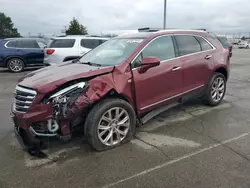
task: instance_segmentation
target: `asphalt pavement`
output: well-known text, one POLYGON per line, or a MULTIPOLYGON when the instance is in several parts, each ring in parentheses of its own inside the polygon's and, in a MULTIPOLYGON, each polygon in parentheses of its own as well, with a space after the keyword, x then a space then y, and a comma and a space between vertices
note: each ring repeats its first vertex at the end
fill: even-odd
POLYGON ((163 113, 153 119, 144 126, 137 129, 137 133, 134 139, 129 143, 109 151, 103 152, 92 151, 80 133, 74 136, 73 140, 67 144, 63 144, 56 140, 47 140, 49 159, 36 159, 23 152, 12 132, 13 126, 9 114, 14 88, 17 80, 30 71, 17 74, 12 74, 5 70, 0 70, 0 160, 0 188, 77 188, 116 187, 120 188, 135 187, 160 187, 174 188, 178 187, 193 188, 213 188, 217 187, 224 188, 250 188, 250 182, 250 112, 250 50, 244 50, 234 49, 229 80, 225 98, 221 105, 212 108, 204 105, 198 100, 191 101, 184 105, 163 113))

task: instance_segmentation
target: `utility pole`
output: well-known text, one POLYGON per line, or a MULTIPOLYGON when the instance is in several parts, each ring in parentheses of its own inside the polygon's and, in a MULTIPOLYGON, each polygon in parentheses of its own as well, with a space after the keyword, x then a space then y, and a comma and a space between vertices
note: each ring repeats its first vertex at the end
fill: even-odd
POLYGON ((167 6, 167 0, 164 0, 164 16, 163 14, 164 20, 163 18, 164 22, 163 25, 163 29, 166 29, 166 20, 167 6))

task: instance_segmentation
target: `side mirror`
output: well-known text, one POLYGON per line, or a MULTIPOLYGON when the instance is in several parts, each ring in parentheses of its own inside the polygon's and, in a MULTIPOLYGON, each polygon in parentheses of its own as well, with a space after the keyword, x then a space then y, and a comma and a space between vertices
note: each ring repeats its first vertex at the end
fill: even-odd
POLYGON ((141 67, 139 69, 139 73, 143 73, 147 71, 149 69, 153 67, 155 67, 159 65, 160 65, 160 59, 156 57, 152 56, 151 57, 147 57, 143 58, 142 62, 141 63, 141 67))

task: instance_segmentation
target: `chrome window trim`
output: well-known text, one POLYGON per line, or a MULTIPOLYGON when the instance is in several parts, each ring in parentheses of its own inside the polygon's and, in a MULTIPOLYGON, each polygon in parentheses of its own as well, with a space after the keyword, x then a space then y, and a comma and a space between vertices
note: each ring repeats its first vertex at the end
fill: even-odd
MULTIPOLYGON (((172 60, 178 59, 184 57, 186 57, 202 53, 210 51, 212 51, 216 50, 216 47, 210 42, 202 36, 201 35, 187 34, 168 34, 166 35, 162 35, 157 37, 152 40, 146 45, 144 47, 133 59, 130 64, 132 65, 135 60, 148 45, 156 39, 161 38, 159 37, 169 36, 184 35, 189 35, 203 38, 203 39, 211 45, 212 49, 198 52, 193 53, 181 56, 180 56, 173 58, 165 60, 163 60, 159 63, 165 63, 172 60)), ((132 72, 133 71, 139 68, 140 67, 135 67, 137 68, 132 68, 132 72)))
POLYGON ((190 92, 200 88, 204 87, 204 83, 203 85, 201 85, 192 89, 186 91, 179 94, 173 96, 166 99, 164 99, 160 101, 154 103, 141 108, 139 109, 142 110, 146 109, 153 106, 154 106, 163 102, 165 102, 172 99, 182 95, 190 92))
POLYGON ((6 47, 4 48, 13 49, 37 49, 42 50, 44 49, 40 48, 39 44, 38 43, 39 48, 20 48, 12 47, 8 47, 7 44, 12 41, 14 40, 10 40, 6 42, 4 46, 6 47))

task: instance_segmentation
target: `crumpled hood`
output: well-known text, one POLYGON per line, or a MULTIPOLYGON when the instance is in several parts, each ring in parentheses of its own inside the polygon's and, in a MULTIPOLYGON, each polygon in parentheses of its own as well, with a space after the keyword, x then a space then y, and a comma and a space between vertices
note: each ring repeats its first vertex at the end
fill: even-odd
POLYGON ((65 63, 63 64, 54 66, 50 66, 30 73, 23 78, 19 81, 18 85, 30 88, 36 89, 38 92, 45 93, 49 92, 55 89, 59 86, 69 81, 70 81, 81 78, 87 78, 89 77, 107 73, 113 71, 114 67, 99 67, 82 64, 76 63, 65 63))

